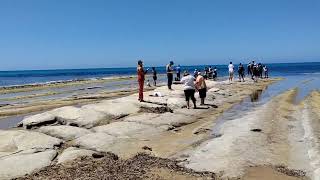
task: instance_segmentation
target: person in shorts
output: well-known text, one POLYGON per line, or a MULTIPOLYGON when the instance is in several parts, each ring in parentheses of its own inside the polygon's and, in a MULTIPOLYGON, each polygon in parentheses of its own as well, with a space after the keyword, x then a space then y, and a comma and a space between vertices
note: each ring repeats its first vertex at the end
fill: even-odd
POLYGON ((153 77, 154 86, 157 86, 157 72, 155 68, 156 67, 152 67, 152 71, 153 77))
POLYGON ((244 83, 245 82, 244 78, 245 74, 245 69, 243 65, 241 64, 243 63, 240 63, 238 69, 239 81, 240 83, 242 79, 244 83))
POLYGON ((196 87, 199 93, 200 98, 201 100, 201 104, 199 105, 203 105, 205 104, 205 100, 207 91, 207 87, 206 84, 205 79, 201 74, 201 72, 199 72, 197 77, 196 80, 196 87))
POLYGON ((183 77, 180 82, 183 84, 184 92, 187 105, 188 110, 190 107, 190 99, 192 100, 195 110, 196 108, 196 100, 194 95, 195 93, 195 82, 194 84, 195 78, 187 72, 185 72, 183 77))
POLYGON ((229 78, 229 82, 232 82, 233 81, 234 71, 234 66, 232 62, 230 62, 229 66, 228 64, 229 78))
POLYGON ((173 68, 174 62, 172 61, 171 60, 169 64, 167 64, 166 69, 167 77, 168 81, 167 85, 169 90, 172 90, 173 77, 173 73, 174 69, 173 68))

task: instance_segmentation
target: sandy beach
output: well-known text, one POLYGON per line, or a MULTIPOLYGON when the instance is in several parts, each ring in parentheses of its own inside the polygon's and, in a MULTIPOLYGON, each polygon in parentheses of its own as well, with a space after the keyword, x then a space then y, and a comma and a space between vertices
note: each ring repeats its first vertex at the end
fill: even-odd
POLYGON ((0 179, 106 179, 110 178, 115 179, 242 179, 246 180, 261 179, 315 179, 319 178, 320 164, 319 142, 320 92, 314 91, 300 103, 296 104, 297 89, 291 89, 271 98, 266 102, 260 105, 256 104, 259 100, 262 93, 282 79, 262 79, 255 83, 249 79, 245 82, 206 81, 209 89, 206 104, 196 109, 186 109, 182 85, 173 85, 173 91, 168 91, 166 86, 148 89, 145 93, 145 102, 138 102, 135 89, 123 91, 92 94, 87 99, 78 97, 71 101, 63 99, 40 104, 30 103, 21 109, 1 108, 2 117, 19 113, 23 119, 17 123, 15 128, 0 131, 0 179), (162 97, 153 96, 154 92, 160 92, 162 97), (250 109, 243 110, 249 107, 245 104, 251 104, 250 109), (32 115, 22 116, 32 111, 32 115))

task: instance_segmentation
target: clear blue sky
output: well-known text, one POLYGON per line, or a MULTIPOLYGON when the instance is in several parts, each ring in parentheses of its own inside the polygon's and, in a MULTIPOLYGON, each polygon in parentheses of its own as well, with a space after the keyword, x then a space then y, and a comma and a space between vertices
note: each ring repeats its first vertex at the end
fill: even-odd
POLYGON ((173 58, 177 63, 185 65, 202 64, 223 64, 231 59, 236 62, 245 61, 251 58, 258 58, 268 62, 285 62, 320 61, 320 0, 232 0, 92 0, 0 0, 0 70, 29 69, 83 68, 100 67, 134 67, 137 59, 143 58, 146 65, 163 65, 173 58))

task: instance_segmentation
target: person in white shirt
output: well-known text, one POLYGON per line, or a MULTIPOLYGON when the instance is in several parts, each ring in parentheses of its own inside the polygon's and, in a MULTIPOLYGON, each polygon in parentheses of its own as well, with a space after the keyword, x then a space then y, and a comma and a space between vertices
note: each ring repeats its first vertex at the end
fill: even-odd
POLYGON ((229 76, 229 81, 231 82, 233 80, 234 70, 234 66, 231 61, 229 65, 228 64, 229 76))
POLYGON ((190 106, 190 97, 194 105, 194 109, 196 109, 196 100, 194 95, 195 93, 195 78, 187 72, 185 72, 183 77, 180 82, 183 84, 184 84, 184 91, 187 104, 187 107, 189 110, 190 106))

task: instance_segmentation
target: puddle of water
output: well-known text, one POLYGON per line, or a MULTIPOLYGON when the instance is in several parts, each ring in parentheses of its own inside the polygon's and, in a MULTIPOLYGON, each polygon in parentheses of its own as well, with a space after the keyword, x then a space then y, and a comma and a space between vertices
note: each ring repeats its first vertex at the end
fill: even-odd
POLYGON ((227 121, 238 119, 242 117, 255 110, 255 108, 260 106, 266 103, 276 96, 288 90, 296 88, 299 90, 295 98, 295 103, 301 102, 306 96, 310 94, 311 91, 315 90, 319 90, 320 86, 320 75, 316 75, 312 76, 308 75, 301 75, 299 76, 288 76, 283 80, 275 83, 269 86, 263 91, 256 91, 247 98, 240 103, 233 106, 228 110, 226 111, 217 119, 215 124, 212 129, 212 135, 221 135, 220 132, 221 126, 227 121))

